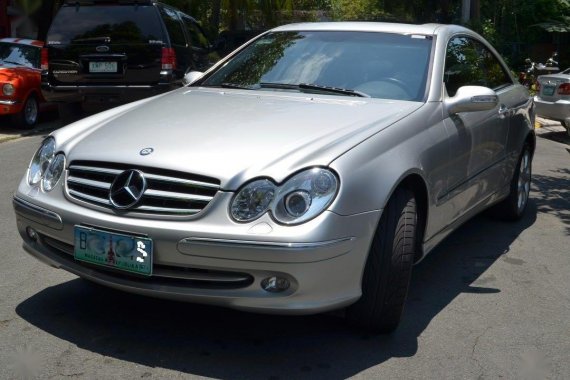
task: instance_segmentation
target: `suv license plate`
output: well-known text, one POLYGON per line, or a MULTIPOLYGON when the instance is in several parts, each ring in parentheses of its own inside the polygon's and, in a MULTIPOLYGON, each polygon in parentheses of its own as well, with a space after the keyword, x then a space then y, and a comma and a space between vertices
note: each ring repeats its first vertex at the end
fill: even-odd
POLYGON ((95 229, 75 226, 74 231, 74 255, 75 259, 89 263, 147 276, 152 275, 152 253, 153 243, 151 239, 116 233, 112 233, 95 229))
POLYGON ((89 62, 89 71, 92 73, 116 73, 117 71, 117 62, 89 62))
POLYGON ((554 86, 544 86, 542 92, 543 95, 548 96, 552 96, 554 94, 555 88, 554 86))

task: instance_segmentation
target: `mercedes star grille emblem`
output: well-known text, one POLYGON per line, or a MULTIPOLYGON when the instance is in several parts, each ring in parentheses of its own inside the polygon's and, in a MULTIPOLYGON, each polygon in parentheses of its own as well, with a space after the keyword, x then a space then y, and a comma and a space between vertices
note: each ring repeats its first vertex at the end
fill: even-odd
POLYGON ((147 187, 146 179, 144 177, 143 173, 137 170, 126 170, 117 176, 113 182, 110 189, 109 198, 110 201, 113 206, 118 209, 125 210, 133 207, 140 201, 147 187))

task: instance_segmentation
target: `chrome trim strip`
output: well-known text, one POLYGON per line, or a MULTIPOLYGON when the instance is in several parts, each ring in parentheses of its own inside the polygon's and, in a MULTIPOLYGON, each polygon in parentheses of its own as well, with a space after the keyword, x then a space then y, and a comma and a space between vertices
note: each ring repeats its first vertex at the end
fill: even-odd
POLYGON ((201 209, 186 209, 168 208, 162 207, 144 206, 140 206, 130 210, 133 211, 140 211, 159 212, 170 213, 190 215, 195 214, 203 210, 201 209))
POLYGON ((291 249, 297 250, 298 249, 316 249, 328 247, 350 241, 354 241, 356 237, 349 237, 338 239, 319 242, 292 243, 288 243, 265 241, 257 241, 237 240, 225 239, 201 238, 195 237, 197 238, 188 238, 184 239, 179 243, 184 244, 218 245, 228 245, 242 248, 246 247, 261 248, 268 248, 291 249))
POLYGON ((164 191, 158 190, 148 189, 144 192, 144 196, 149 196, 154 197, 174 199, 180 200, 199 201, 205 201, 210 202, 213 198, 213 196, 207 196, 188 194, 174 192, 164 191))
POLYGON ((111 169, 107 168, 96 167, 92 167, 77 165, 70 165, 68 170, 77 170, 93 172, 99 173, 103 173, 115 175, 121 174, 124 170, 111 169))
POLYGON ((219 189, 220 187, 219 185, 198 181, 182 179, 174 177, 170 177, 153 174, 145 173, 145 178, 152 180, 168 182, 191 185, 201 187, 211 188, 215 189, 219 189))
POLYGON ((90 201, 95 202, 109 206, 111 206, 110 200, 106 199, 100 198, 81 193, 74 190, 69 189, 69 194, 72 195, 77 198, 90 201))
POLYGON ((45 226, 59 230, 63 229, 63 222, 60 216, 56 213, 39 206, 33 204, 15 196, 13 199, 13 205, 15 212, 25 218, 29 219, 45 226))
POLYGON ((69 176, 67 180, 69 182, 71 182, 77 184, 84 185, 101 189, 109 190, 111 188, 111 184, 109 183, 91 180, 69 176))
POLYGON ((0 105, 13 105, 19 103, 18 101, 12 100, 0 100, 0 105))

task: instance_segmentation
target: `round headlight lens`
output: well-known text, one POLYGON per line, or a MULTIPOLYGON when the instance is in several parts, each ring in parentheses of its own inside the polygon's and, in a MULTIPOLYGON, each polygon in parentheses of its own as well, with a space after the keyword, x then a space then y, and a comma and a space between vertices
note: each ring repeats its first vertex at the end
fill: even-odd
POLYGON ((47 192, 51 191, 55 186, 60 178, 64 170, 65 164, 65 156, 61 153, 56 155, 49 165, 44 175, 42 183, 43 190, 47 192))
POLYGON ((28 181, 29 185, 38 185, 40 182, 43 176, 55 154, 55 139, 50 137, 45 140, 44 141, 34 156, 31 162, 29 170, 28 181))
POLYGON ((314 168, 299 173, 288 180, 280 187, 272 207, 273 215, 278 222, 285 224, 297 224, 305 222, 317 216, 325 210, 332 202, 336 195, 339 184, 337 177, 329 170, 324 168, 314 168))
POLYGON ((297 217, 301 216, 307 212, 311 205, 312 200, 311 195, 307 192, 302 190, 300 191, 296 191, 289 194, 285 197, 285 208, 288 213, 292 216, 297 217))
POLYGON ((276 189, 274 184, 270 180, 262 179, 250 183, 240 190, 233 200, 231 206, 231 214, 234 219, 241 222, 251 221, 259 217, 267 211, 274 197, 276 189))
POLYGON ((14 95, 15 91, 15 87, 11 84, 9 83, 7 83, 3 85, 2 90, 4 95, 6 96, 10 96, 14 95))

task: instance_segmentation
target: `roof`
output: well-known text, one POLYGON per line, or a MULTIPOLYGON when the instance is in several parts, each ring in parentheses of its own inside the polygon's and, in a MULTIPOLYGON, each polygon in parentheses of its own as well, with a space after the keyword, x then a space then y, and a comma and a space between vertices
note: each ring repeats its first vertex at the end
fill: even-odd
POLYGON ((1 42, 9 43, 13 43, 27 45, 39 47, 43 47, 44 46, 44 42, 42 41, 29 39, 19 38, 2 38, 0 41, 1 42))
POLYGON ((426 24, 420 25, 396 23, 372 22, 316 22, 314 23, 300 23, 281 26, 272 30, 275 31, 297 31, 301 30, 306 31, 349 31, 372 32, 380 32, 404 34, 436 35, 439 31, 444 30, 452 29, 456 30, 461 29, 466 29, 456 25, 432 24, 426 24))

